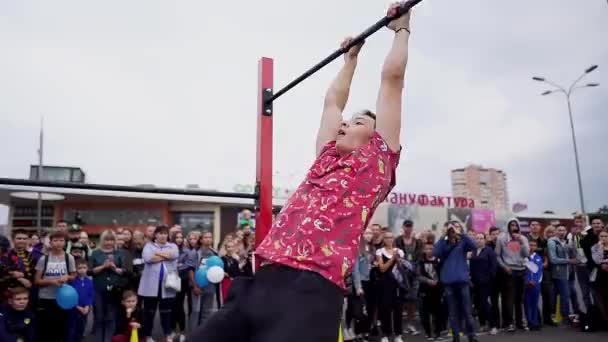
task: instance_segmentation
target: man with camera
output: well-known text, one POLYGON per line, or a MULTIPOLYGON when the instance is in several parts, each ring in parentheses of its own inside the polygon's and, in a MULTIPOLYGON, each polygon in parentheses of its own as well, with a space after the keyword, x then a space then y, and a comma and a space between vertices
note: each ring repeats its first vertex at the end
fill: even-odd
POLYGON ((476 249, 475 242, 463 232, 463 227, 457 222, 453 221, 448 223, 446 232, 436 244, 433 251, 433 255, 440 259, 440 278, 444 288, 448 302, 450 322, 454 342, 460 342, 461 323, 464 319, 465 326, 464 331, 468 338, 469 342, 477 342, 474 330, 474 320, 472 314, 472 306, 470 297, 469 284, 470 279, 467 261, 467 253, 472 252, 476 249))

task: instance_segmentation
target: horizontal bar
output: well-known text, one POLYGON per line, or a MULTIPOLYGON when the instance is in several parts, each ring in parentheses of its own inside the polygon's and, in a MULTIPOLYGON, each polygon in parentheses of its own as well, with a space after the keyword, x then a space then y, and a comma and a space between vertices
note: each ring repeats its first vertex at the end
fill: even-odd
POLYGON ((272 102, 303 81, 351 49, 352 47, 361 43, 367 38, 385 26, 393 20, 408 12, 413 7, 423 0, 410 0, 405 2, 394 16, 386 16, 367 29, 356 37, 352 39, 352 41, 344 47, 337 50, 318 63, 278 91, 274 93, 274 95, 267 100, 267 104, 272 102))
POLYGON ((24 186, 50 188, 58 188, 73 189, 106 191, 144 193, 166 194, 196 196, 219 197, 249 199, 258 199, 258 194, 230 192, 224 192, 204 190, 169 188, 111 185, 67 182, 53 181, 43 181, 24 179, 0 178, 0 185, 24 186))

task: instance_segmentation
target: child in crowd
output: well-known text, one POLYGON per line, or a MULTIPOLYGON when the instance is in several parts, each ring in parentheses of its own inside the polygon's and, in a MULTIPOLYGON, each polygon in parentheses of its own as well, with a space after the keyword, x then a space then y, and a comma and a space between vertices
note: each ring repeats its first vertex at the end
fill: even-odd
POLYGON ((35 338, 34 315, 31 311, 27 309, 29 301, 29 291, 23 287, 16 287, 9 290, 10 294, 7 306, 3 307, 0 311, 0 341, 5 342, 15 342, 19 341, 26 342, 36 342, 35 338))
MULTIPOLYGON (((112 339, 112 342, 129 342, 132 334, 134 330, 139 330, 143 321, 143 313, 139 308, 137 294, 133 291, 127 290, 123 292, 122 299, 122 304, 123 308, 118 313, 116 324, 116 332, 112 339)), ((145 337, 141 337, 139 340, 143 342, 145 341, 145 337)))
POLYGON ((65 335, 66 323, 66 312, 57 305, 56 298, 56 293, 58 288, 75 278, 76 270, 74 257, 66 253, 64 249, 66 242, 66 238, 64 233, 60 231, 56 231, 49 235, 50 245, 50 250, 48 254, 41 257, 38 261, 36 268, 35 283, 39 288, 36 318, 38 322, 36 326, 38 330, 37 335, 46 337, 44 342, 50 342, 61 341, 65 335), (48 334, 51 330, 54 334, 48 334))
POLYGON ((539 299, 543 274, 543 256, 537 253, 538 244, 536 240, 530 240, 529 243, 530 255, 526 264, 526 287, 524 295, 524 307, 529 330, 535 331, 540 329, 539 299))
POLYGON ((487 323, 491 329, 490 332, 491 335, 497 335, 497 317, 493 315, 491 304, 491 299, 497 271, 497 258, 495 252, 488 244, 484 233, 476 233, 475 238, 477 248, 473 251, 471 259, 469 260, 470 268, 471 282, 473 286, 474 304, 478 312, 480 331, 484 331, 487 323))
POLYGON ((440 338, 441 329, 443 325, 441 321, 442 316, 441 311, 442 288, 439 279, 439 260, 433 256, 433 243, 426 243, 423 248, 423 254, 417 265, 417 272, 420 285, 418 294, 420 299, 421 307, 419 308, 421 320, 427 339, 431 340, 440 338))
MULTIPOLYGON (((79 342, 83 339, 87 319, 92 307, 94 299, 94 290, 92 280, 87 276, 88 270, 88 266, 87 261, 83 258, 79 258, 76 262, 77 276, 74 280, 70 282, 70 285, 75 288, 78 294, 78 305, 68 313, 68 327, 66 339, 66 342, 79 342)), ((72 247, 72 252, 75 250, 72 247)))

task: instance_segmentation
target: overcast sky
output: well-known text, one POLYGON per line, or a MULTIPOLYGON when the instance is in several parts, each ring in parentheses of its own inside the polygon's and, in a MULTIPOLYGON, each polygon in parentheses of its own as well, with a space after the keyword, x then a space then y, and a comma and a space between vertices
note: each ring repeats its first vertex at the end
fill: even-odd
MULTIPOLYGON (((388 0, 229 1, 53 1, 1 1, 0 11, 0 177, 28 177, 28 165, 35 163, 40 116, 45 115, 45 164, 83 167, 90 182, 120 184, 151 183, 164 186, 182 186, 193 183, 221 190, 232 190, 234 184, 254 183, 255 157, 257 62, 261 55, 275 58, 275 87, 282 86, 334 50, 344 36, 357 34, 382 17, 388 0)), ((401 139, 405 148, 398 172, 397 191, 450 195, 449 170, 474 163, 506 171, 511 202, 524 202, 535 212, 550 209, 568 214, 579 206, 571 136, 565 99, 562 95, 538 96, 547 87, 530 79, 536 74, 566 85, 593 63, 601 66, 585 80, 603 83, 600 88, 582 89, 573 96, 573 107, 587 207, 594 210, 608 202, 608 155, 606 151, 608 140, 608 5, 605 0, 462 0, 426 0, 414 10, 401 139)), ((340 59, 280 99, 275 105, 274 168, 278 173, 274 184, 291 186, 298 182, 314 158, 314 145, 325 89, 342 63, 340 59)), ((362 52, 346 114, 364 108, 374 109, 381 67, 393 35, 384 29, 369 39, 362 52)))

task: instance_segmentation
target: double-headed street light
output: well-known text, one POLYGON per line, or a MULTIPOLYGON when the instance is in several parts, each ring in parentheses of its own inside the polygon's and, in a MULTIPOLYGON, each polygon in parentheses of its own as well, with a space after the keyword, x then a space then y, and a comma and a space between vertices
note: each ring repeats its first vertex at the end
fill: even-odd
POLYGON ((567 90, 563 87, 542 77, 532 77, 533 80, 545 83, 555 87, 554 89, 546 91, 540 94, 544 96, 551 94, 561 92, 566 96, 569 116, 573 143, 576 167, 580 201, 581 211, 584 216, 586 214, 584 200, 580 169, 579 160, 574 127, 571 105, 571 95, 575 90, 583 88, 595 87, 599 86, 599 83, 589 83, 582 85, 578 84, 585 76, 598 68, 598 65, 592 65, 584 71, 584 73, 573 82, 567 90))

